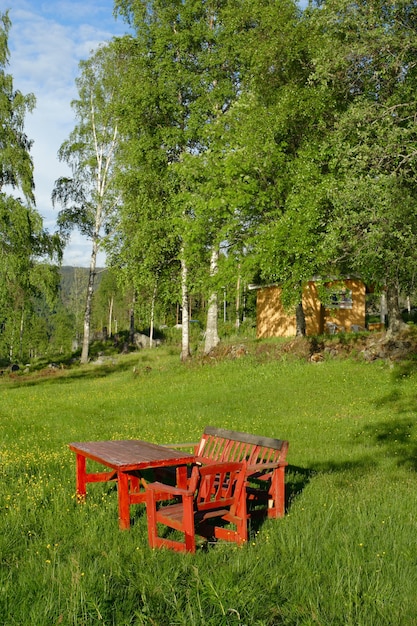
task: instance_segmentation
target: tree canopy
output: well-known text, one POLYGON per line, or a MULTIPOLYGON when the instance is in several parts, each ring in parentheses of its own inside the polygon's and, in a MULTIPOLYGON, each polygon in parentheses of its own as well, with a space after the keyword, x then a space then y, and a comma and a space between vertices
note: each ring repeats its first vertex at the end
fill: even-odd
MULTIPOLYGON (((403 0, 312 0, 303 11, 295 0, 173 0, 115 0, 115 10, 128 22, 132 33, 99 48, 80 66, 79 97, 73 104, 78 122, 59 154, 71 167, 73 176, 57 180, 53 200, 61 204, 58 222, 64 239, 75 226, 93 241, 89 291, 91 297, 97 250, 104 246, 116 278, 153 321, 157 303, 181 303, 183 328, 182 357, 189 357, 187 330, 191 292, 199 292, 205 304, 207 353, 219 342, 217 296, 249 282, 280 283, 285 304, 292 307, 300 304, 303 284, 314 276, 333 277, 355 274, 388 296, 390 329, 401 328, 400 296, 415 294, 415 268, 417 251, 416 184, 417 161, 415 108, 417 41, 417 3, 403 0)), ((2 210, 4 250, 23 250, 23 239, 30 240, 31 259, 19 253, 3 264, 11 285, 21 275, 30 276, 23 263, 32 263, 33 255, 54 250, 35 212, 30 143, 23 130, 24 115, 34 104, 33 97, 14 92, 11 78, 3 71, 0 77, 0 113, 4 120, 0 136, 0 194, 8 186, 20 190, 25 201, 5 197, 2 210)), ((7 66, 8 14, 3 15, 1 66, 7 66)), ((13 292, 2 286, 1 298, 13 292)), ((85 324, 86 347, 89 333, 85 324)))

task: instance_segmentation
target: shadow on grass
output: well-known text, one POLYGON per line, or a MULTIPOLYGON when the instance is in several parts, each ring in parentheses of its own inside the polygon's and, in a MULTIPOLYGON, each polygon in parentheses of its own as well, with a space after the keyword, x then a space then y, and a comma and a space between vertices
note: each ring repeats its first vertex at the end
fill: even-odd
POLYGON ((403 414, 408 412, 415 413, 416 403, 415 395, 410 392, 409 385, 404 388, 404 384, 416 375, 417 371, 417 355, 416 358, 401 362, 395 364, 391 374, 391 381, 392 385, 390 391, 374 402, 374 406, 379 409, 389 407, 399 414, 403 414))
POLYGON ((395 420, 383 421, 370 425, 365 426, 361 434, 371 440, 379 449, 384 458, 393 458, 398 466, 406 467, 417 472, 417 443, 413 435, 413 431, 415 431, 415 424, 412 420, 403 418, 395 420))
POLYGON ((414 413, 416 409, 416 400, 414 395, 404 393, 398 383, 391 391, 377 401, 374 404, 377 409, 381 409, 388 408, 394 411, 399 415, 414 413))
POLYGON ((394 382, 400 382, 405 379, 417 373, 417 355, 413 355, 408 359, 400 362, 396 364, 393 370, 392 377, 394 382))
POLYGON ((17 389, 23 387, 27 387, 36 386, 44 384, 60 384, 70 383, 76 380, 91 380, 103 378, 111 374, 132 371, 132 363, 128 361, 121 361, 114 363, 105 363, 98 365, 93 364, 89 367, 81 368, 74 368, 73 370, 57 369, 48 369, 42 370, 33 374, 18 374, 9 377, 3 381, 5 386, 9 389, 17 389))
POLYGON ((328 461, 315 464, 314 468, 305 468, 289 465, 286 474, 286 512, 290 509, 293 502, 302 492, 311 480, 316 476, 320 474, 339 474, 341 480, 349 483, 354 475, 362 476, 376 467, 377 463, 376 459, 372 455, 358 460, 342 462, 338 461, 328 461))
POLYGON ((375 402, 375 408, 380 409, 387 408, 398 415, 397 419, 390 419, 366 425, 356 436, 358 441, 365 439, 375 445, 384 457, 394 459, 397 465, 406 467, 417 472, 417 448, 415 420, 411 416, 415 416, 416 404, 416 394, 409 387, 405 388, 401 385, 417 373, 417 357, 395 364, 392 374, 392 388, 388 393, 375 402))
POLYGON ((287 512, 295 498, 300 495, 311 479, 317 473, 316 469, 305 468, 293 465, 288 465, 286 470, 285 493, 285 510, 287 512))

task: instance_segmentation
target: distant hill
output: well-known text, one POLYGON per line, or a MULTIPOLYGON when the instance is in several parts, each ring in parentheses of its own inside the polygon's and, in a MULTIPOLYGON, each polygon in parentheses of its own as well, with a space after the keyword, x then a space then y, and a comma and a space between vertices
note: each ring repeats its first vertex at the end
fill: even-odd
MULTIPOLYGON (((76 284, 78 281, 78 289, 86 290, 88 279, 89 269, 87 268, 68 266, 62 266, 60 270, 61 277, 60 286, 63 301, 67 302, 70 295, 76 288, 77 290, 76 284)), ((95 289, 97 289, 100 283, 103 273, 107 270, 104 268, 96 268, 95 289)))

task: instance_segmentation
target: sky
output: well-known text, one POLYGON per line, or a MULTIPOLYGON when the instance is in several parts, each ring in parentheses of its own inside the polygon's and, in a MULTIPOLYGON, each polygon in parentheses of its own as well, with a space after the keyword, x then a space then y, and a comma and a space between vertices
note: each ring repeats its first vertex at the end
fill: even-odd
MULTIPOLYGON (((127 26, 119 17, 116 21, 113 15, 113 0, 0 0, 0 13, 8 10, 12 24, 9 36, 10 62, 6 72, 12 75, 15 89, 25 94, 34 93, 37 103, 34 112, 26 115, 25 132, 34 143, 31 152, 34 164, 36 206, 44 221, 44 228, 51 233, 56 230, 56 219, 59 208, 52 208, 51 196, 55 181, 60 177, 69 173, 68 167, 59 161, 57 154, 60 146, 68 137, 75 125, 71 102, 77 95, 75 79, 79 74, 79 61, 90 57, 91 52, 100 44, 127 31, 127 26)), ((80 267, 89 267, 92 244, 75 230, 64 253, 63 264, 80 267)), ((105 257, 100 254, 98 265, 104 265, 105 257)))

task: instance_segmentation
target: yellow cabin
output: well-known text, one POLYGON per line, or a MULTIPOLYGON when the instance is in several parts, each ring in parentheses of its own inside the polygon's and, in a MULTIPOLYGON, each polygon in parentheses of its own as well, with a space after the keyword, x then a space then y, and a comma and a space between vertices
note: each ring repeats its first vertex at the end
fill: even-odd
MULTIPOLYGON (((317 281, 311 280, 303 286, 302 300, 306 324, 306 335, 318 335, 326 332, 332 334, 343 331, 351 332, 365 329, 365 304, 366 286, 359 278, 348 278, 341 280, 324 282, 325 304, 320 301, 317 281)), ((296 335, 296 316, 285 310, 281 302, 281 289, 277 286, 268 286, 257 289, 257 338, 278 337, 290 337, 296 335)), ((320 294, 323 298, 323 282, 321 282, 320 294)))

